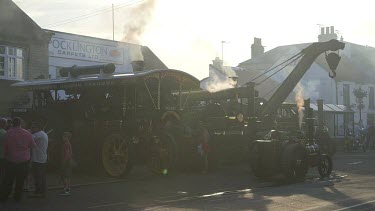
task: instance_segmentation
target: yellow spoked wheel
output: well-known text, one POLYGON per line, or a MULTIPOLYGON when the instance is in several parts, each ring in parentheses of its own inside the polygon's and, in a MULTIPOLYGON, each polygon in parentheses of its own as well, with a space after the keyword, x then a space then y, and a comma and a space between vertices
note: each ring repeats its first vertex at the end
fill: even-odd
POLYGON ((102 147, 102 161, 104 169, 110 176, 116 177, 120 177, 127 173, 130 167, 129 162, 129 144, 128 139, 124 137, 119 134, 110 134, 105 140, 102 147))
POLYGON ((151 171, 155 174, 160 174, 164 175, 168 174, 168 172, 173 166, 175 158, 175 149, 173 137, 165 135, 161 137, 155 136, 153 138, 154 145, 151 150, 148 164, 151 171))

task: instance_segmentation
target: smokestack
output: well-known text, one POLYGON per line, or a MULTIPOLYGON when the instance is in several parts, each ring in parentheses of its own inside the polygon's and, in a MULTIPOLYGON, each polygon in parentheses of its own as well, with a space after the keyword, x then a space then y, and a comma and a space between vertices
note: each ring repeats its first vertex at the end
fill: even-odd
POLYGON ((133 70, 133 72, 139 72, 144 70, 144 61, 140 60, 136 61, 133 61, 131 62, 133 70))
POLYGON ((264 46, 262 46, 261 39, 262 38, 258 38, 254 37, 254 42, 251 46, 251 58, 254 58, 258 56, 263 54, 264 52, 264 46))
POLYGON ((311 144, 315 141, 313 139, 314 133, 313 135, 314 129, 314 125, 313 110, 310 106, 310 99, 308 99, 304 101, 305 113, 307 126, 306 135, 307 138, 309 143, 311 144))
POLYGON ((318 119, 319 127, 322 127, 323 125, 324 120, 323 105, 323 101, 322 99, 318 99, 317 101, 318 111, 318 119))
POLYGON ((133 72, 143 71, 144 69, 144 58, 142 52, 142 46, 140 45, 129 44, 129 52, 131 61, 132 69, 133 67, 133 72))
POLYGON ((336 32, 334 30, 334 26, 331 26, 331 34, 334 34, 336 32))
POLYGON ((321 35, 324 35, 324 27, 319 28, 321 29, 321 35))
POLYGON ((253 82, 250 82, 246 83, 248 95, 248 104, 247 113, 249 118, 254 117, 255 115, 255 83, 253 82))

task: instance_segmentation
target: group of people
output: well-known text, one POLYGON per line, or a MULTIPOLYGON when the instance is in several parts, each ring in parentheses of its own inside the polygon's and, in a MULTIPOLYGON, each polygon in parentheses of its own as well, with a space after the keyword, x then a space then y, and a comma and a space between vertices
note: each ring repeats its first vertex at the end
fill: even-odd
POLYGON ((374 123, 370 122, 367 127, 366 129, 360 121, 359 123, 354 125, 354 131, 350 130, 350 127, 347 127, 346 132, 347 130, 347 136, 357 137, 361 139, 363 139, 363 141, 368 149, 375 149, 375 127, 374 123))
MULTIPOLYGON (((45 197, 47 192, 46 175, 46 166, 48 158, 48 135, 44 132, 41 124, 37 121, 32 122, 30 129, 26 130, 24 127, 23 120, 17 117, 10 121, 0 117, 0 202, 4 202, 8 200, 14 187, 13 194, 14 200, 18 202, 22 199, 24 188, 24 184, 28 179, 29 173, 32 177, 35 185, 34 192, 30 197, 45 197)), ((72 134, 66 131, 63 135, 62 158, 62 174, 64 182, 64 190, 63 195, 70 195, 70 180, 72 168, 72 148, 70 142, 72 134)))

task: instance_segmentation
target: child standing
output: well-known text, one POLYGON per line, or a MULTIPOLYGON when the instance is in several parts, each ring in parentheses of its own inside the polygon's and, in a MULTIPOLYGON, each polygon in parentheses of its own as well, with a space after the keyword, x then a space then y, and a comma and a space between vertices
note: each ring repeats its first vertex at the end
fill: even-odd
POLYGON ((70 195, 71 191, 70 187, 71 179, 73 164, 72 147, 70 142, 72 135, 70 132, 64 132, 63 135, 62 157, 62 177, 64 184, 64 190, 62 194, 60 195, 70 195))

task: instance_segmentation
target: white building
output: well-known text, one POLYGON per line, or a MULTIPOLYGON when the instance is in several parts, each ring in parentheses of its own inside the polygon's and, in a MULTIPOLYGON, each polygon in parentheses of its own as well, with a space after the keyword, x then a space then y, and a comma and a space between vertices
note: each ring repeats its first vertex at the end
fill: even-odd
MULTIPOLYGON (((300 84, 304 91, 304 98, 311 98, 312 103, 319 99, 323 99, 325 104, 343 105, 355 111, 354 122, 358 123, 361 117, 364 127, 375 122, 375 102, 374 98, 375 78, 375 48, 371 47, 358 45, 350 42, 345 42, 345 49, 339 52, 341 60, 337 68, 337 74, 336 78, 332 79, 328 76, 330 70, 323 54, 318 57, 301 80, 300 84), (357 100, 352 91, 360 87, 366 91, 368 95, 363 101, 364 107, 360 115, 357 100)), ((262 73, 283 62, 298 53, 312 43, 306 43, 304 44, 299 44, 283 46, 279 46, 264 53, 258 51, 256 55, 252 55, 252 58, 239 64, 240 69, 236 70, 239 85, 246 83, 262 73)), ((260 96, 269 99, 277 88, 297 64, 298 60, 281 71, 257 87, 260 96)), ((329 28, 327 27, 325 32, 324 27, 319 37, 319 41, 326 41, 332 38, 338 39, 333 27, 329 28)), ((346 128, 352 128, 352 122, 344 121, 343 116, 334 122, 338 122, 337 131, 342 131, 346 128)), ((277 68, 254 81, 258 83, 281 68, 277 68)), ((288 102, 294 102, 295 91, 285 100, 288 102)))

